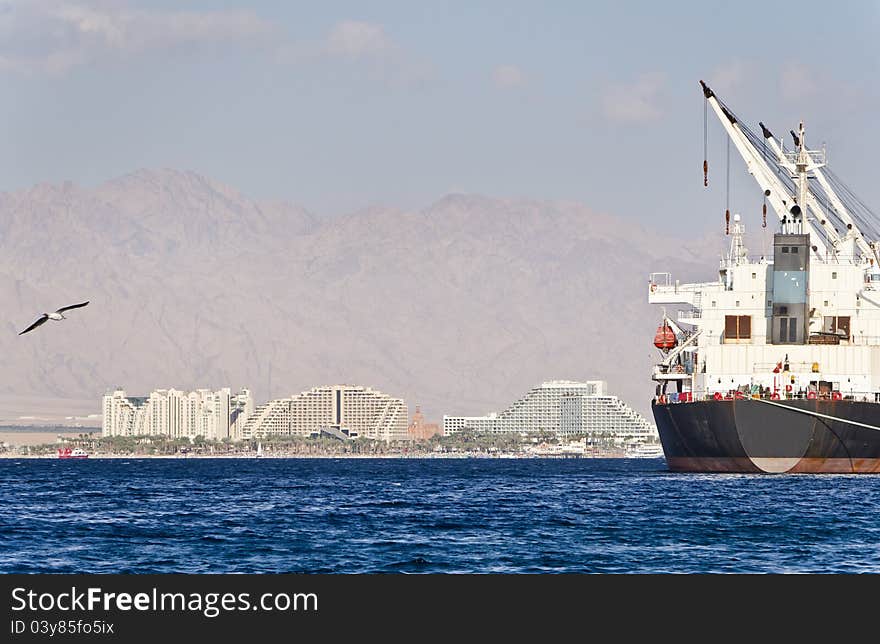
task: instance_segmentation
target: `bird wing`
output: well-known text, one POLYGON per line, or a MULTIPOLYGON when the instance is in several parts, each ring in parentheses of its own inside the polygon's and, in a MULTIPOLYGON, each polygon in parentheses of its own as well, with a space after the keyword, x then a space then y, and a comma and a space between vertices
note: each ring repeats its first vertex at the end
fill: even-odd
POLYGON ((27 328, 18 335, 22 335, 36 328, 44 323, 48 320, 48 314, 44 314, 34 322, 27 328))
POLYGON ((65 311, 69 310, 83 307, 89 304, 89 301, 87 301, 82 303, 71 305, 57 309, 56 313, 62 313, 65 311))

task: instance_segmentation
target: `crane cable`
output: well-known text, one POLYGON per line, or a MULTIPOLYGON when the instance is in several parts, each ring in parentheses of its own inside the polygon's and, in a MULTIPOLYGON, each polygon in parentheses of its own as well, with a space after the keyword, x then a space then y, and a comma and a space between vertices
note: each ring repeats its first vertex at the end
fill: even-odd
POLYGON ((708 138, 708 100, 704 99, 703 103, 704 111, 703 143, 704 151, 703 171, 704 175, 704 187, 708 187, 708 162, 707 158, 708 138))
POLYGON ((725 234, 729 236, 730 211, 729 207, 730 199, 730 137, 727 138, 726 163, 727 166, 726 171, 726 199, 725 222, 726 222, 725 229, 725 234))
MULTIPOLYGON (((762 228, 767 228, 767 192, 763 190, 762 221, 762 228)), ((767 148, 766 137, 763 141, 763 154, 765 162, 769 165, 769 161, 768 157, 767 148)))

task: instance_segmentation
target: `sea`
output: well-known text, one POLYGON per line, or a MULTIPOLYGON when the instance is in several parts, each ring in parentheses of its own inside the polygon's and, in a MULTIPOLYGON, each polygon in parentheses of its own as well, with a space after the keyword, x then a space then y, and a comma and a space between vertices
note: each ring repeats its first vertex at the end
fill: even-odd
POLYGON ((845 573, 880 572, 880 477, 868 475, 751 475, 670 473, 663 459, 350 459, 94 459, 82 460, 0 459, 0 573, 845 573))

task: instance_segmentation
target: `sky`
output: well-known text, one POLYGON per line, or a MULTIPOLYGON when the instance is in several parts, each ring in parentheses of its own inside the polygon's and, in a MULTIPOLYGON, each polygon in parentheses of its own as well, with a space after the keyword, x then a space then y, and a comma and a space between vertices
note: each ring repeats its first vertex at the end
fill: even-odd
MULTIPOLYGON (((880 2, 560 2, 291 2, 88 0, 0 0, 0 133, 5 144, 0 159, 0 190, 15 190, 45 181, 70 180, 88 187, 145 166, 194 170, 232 186, 255 199, 285 199, 326 217, 377 205, 420 209, 453 191, 541 199, 568 199, 654 227, 702 232, 721 227, 727 198, 724 138, 716 120, 709 124, 710 188, 702 186, 703 100, 697 81, 704 78, 740 117, 755 125, 759 119, 780 135, 806 120, 808 144, 828 146, 830 165, 879 213, 876 154, 880 141, 876 118, 880 110, 880 2)), ((729 200, 749 226, 759 220, 760 194, 734 156, 729 200)))

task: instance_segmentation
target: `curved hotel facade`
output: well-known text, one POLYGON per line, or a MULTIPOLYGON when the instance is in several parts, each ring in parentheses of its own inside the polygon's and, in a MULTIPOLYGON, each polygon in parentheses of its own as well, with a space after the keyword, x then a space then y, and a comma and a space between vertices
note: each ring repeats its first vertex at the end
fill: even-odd
POLYGON ((472 417, 444 415, 443 426, 445 436, 464 430, 493 433, 515 433, 550 432, 559 435, 592 434, 620 441, 634 440, 645 441, 657 440, 656 426, 616 397, 607 393, 605 381, 549 381, 535 387, 501 413, 472 417))
POLYGON ((404 401, 367 387, 347 385, 334 385, 314 388, 288 398, 272 400, 256 409, 243 428, 242 439, 270 436, 293 435, 307 436, 325 433, 342 438, 360 437, 387 441, 407 439, 408 409, 404 401))

